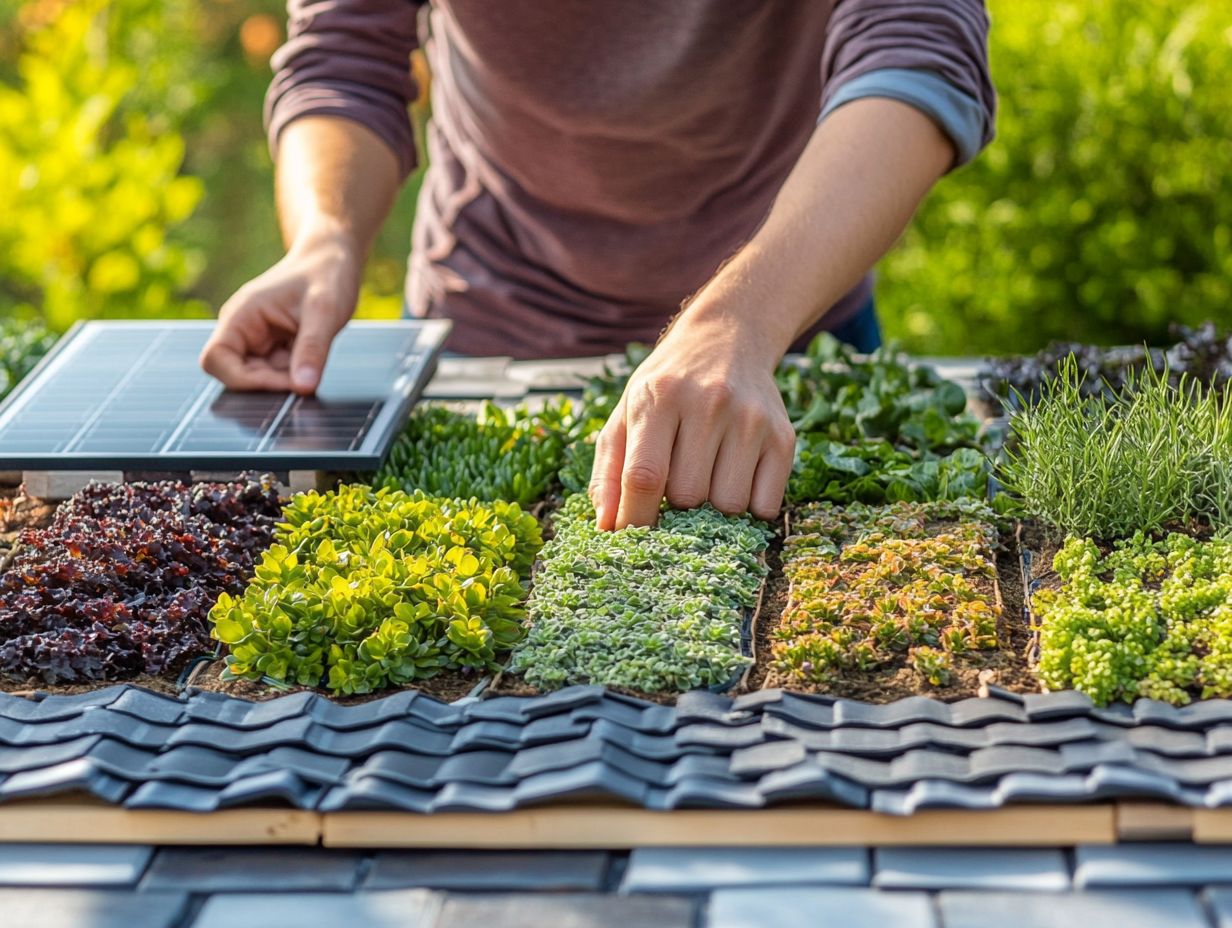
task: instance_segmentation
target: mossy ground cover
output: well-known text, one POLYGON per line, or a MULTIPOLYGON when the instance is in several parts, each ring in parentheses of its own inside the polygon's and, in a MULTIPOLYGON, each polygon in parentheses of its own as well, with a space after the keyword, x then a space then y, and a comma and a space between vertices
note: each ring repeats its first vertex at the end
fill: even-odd
POLYGON ((755 605, 766 570, 761 557, 770 536, 769 528, 749 517, 727 517, 708 507, 685 511, 665 511, 656 527, 600 532, 590 502, 583 493, 569 497, 554 518, 555 537, 544 547, 529 605, 529 628, 525 642, 514 651, 509 670, 537 689, 550 690, 574 683, 597 683, 650 695, 730 684, 751 662, 741 649, 741 627, 755 605))
POLYGON ((995 553, 999 535, 993 510, 976 500, 897 504, 883 506, 815 504, 796 510, 782 553, 783 571, 790 588, 784 610, 770 634, 770 684, 824 691, 851 675, 890 676, 909 668, 921 689, 951 685, 964 666, 1003 646, 995 553))

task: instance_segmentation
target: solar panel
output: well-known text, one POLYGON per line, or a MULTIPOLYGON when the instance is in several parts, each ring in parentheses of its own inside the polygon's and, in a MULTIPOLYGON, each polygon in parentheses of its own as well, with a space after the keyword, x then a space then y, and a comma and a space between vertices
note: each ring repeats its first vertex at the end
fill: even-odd
POLYGON ((312 398, 286 393, 244 393, 229 391, 200 370, 197 359, 213 327, 213 322, 87 322, 74 327, 0 408, 0 470, 54 470, 98 468, 137 470, 262 468, 376 470, 431 374, 450 323, 440 320, 408 320, 392 322, 353 322, 336 339, 319 390, 312 398))

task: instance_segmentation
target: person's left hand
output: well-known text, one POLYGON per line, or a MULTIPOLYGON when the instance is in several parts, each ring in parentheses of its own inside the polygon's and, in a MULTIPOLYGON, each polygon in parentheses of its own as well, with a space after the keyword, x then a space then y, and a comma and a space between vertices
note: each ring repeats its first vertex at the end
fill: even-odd
POLYGON ((656 523, 664 496, 673 508, 690 509, 707 501, 726 514, 749 513, 766 520, 777 516, 794 459, 795 435, 774 379, 776 352, 760 347, 758 334, 731 320, 691 321, 686 310, 631 377, 615 411, 600 434, 589 491, 601 530, 656 523))

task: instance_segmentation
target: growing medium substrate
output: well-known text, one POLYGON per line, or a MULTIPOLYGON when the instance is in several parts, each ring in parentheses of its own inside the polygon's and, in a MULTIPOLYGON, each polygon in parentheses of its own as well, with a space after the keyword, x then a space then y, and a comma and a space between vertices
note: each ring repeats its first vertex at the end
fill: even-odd
POLYGON ((269 544, 281 509, 272 480, 255 478, 226 483, 93 484, 60 506, 49 528, 25 530, 19 538, 20 551, 0 580, 0 673, 10 679, 59 684, 122 679, 142 674, 160 675, 178 670, 190 657, 213 650, 206 616, 220 593, 242 591, 259 553, 269 544))
POLYGON ((771 533, 765 525, 746 516, 728 517, 708 506, 688 511, 665 510, 656 526, 605 532, 597 529, 593 510, 586 494, 574 494, 555 515, 555 536, 543 549, 529 604, 529 628, 525 642, 514 652, 509 670, 545 691, 576 683, 600 684, 650 694, 670 693, 729 683, 751 663, 741 650, 742 623, 755 602, 766 571, 762 557, 771 533))

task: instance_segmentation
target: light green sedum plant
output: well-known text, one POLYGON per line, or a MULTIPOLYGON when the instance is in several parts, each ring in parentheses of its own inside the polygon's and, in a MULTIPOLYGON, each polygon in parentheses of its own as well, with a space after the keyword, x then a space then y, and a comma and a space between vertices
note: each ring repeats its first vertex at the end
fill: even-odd
POLYGON ((1204 698, 1232 696, 1232 540, 1220 539, 1204 542, 1176 532, 1157 542, 1139 533, 1103 554, 1092 540, 1070 537, 1053 560, 1062 582, 1060 589, 1035 592, 1031 602, 1041 625, 1039 677, 1052 690, 1076 688, 1100 705, 1143 696, 1177 704, 1187 703, 1196 692, 1204 698))

